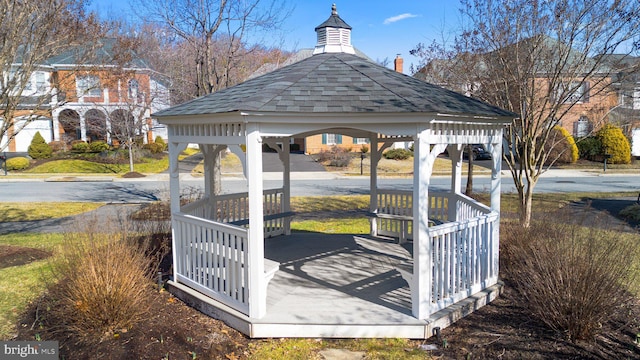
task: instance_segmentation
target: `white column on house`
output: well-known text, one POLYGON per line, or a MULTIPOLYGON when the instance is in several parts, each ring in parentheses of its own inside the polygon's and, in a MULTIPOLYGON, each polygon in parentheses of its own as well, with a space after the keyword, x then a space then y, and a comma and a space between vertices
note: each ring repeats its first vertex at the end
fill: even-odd
POLYGON ((85 113, 83 112, 78 112, 79 118, 80 127, 81 131, 81 140, 86 141, 87 141, 87 133, 86 124, 85 113))
POLYGON ((414 171, 413 194, 413 238, 413 275, 411 288, 412 308, 413 315, 419 319, 425 319, 429 317, 432 292, 432 245, 429 235, 429 185, 434 163, 437 155, 446 149, 446 144, 436 144, 430 152, 431 143, 429 138, 430 130, 426 129, 418 132, 414 142, 414 171))
POLYGON ((55 141, 60 141, 60 135, 59 126, 60 128, 59 117, 60 111, 57 111, 57 110, 52 112, 52 119, 53 135, 52 140, 55 141))
POLYGON ((263 185, 262 162, 262 152, 261 139, 259 125, 254 123, 248 123, 246 131, 246 159, 247 165, 246 169, 248 186, 249 210, 248 253, 248 265, 249 315, 252 318, 262 318, 266 313, 266 290, 264 272, 264 244, 263 221, 263 185))

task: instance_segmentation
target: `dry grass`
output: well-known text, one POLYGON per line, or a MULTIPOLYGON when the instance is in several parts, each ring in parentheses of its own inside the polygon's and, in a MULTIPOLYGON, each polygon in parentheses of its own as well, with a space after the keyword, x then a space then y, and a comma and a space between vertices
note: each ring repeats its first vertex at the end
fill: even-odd
POLYGON ((595 224, 594 218, 585 214, 584 219, 575 212, 560 210, 548 213, 531 224, 530 228, 525 229, 515 222, 504 222, 501 226, 501 261, 503 278, 514 283, 516 290, 524 296, 533 315, 552 329, 567 335, 570 340, 592 340, 598 332, 600 325, 608 321, 622 308, 631 304, 633 300, 632 294, 640 269, 640 243, 636 234, 627 234, 612 230, 605 223, 595 224), (589 226, 582 225, 580 220, 584 220, 589 226))
POLYGON ((53 330, 66 334, 72 334, 83 343, 103 339, 128 330, 148 312, 145 292, 151 285, 154 259, 148 255, 148 249, 135 235, 128 232, 126 224, 93 220, 78 225, 78 228, 65 234, 65 239, 58 251, 58 255, 51 265, 52 280, 43 314, 45 323, 49 318, 57 322, 49 324, 53 330))
POLYGON ((94 210, 105 204, 102 203, 66 202, 47 203, 45 202, 36 203, 22 202, 4 202, 0 204, 0 222, 21 221, 30 221, 57 218, 76 215, 82 213, 94 210))

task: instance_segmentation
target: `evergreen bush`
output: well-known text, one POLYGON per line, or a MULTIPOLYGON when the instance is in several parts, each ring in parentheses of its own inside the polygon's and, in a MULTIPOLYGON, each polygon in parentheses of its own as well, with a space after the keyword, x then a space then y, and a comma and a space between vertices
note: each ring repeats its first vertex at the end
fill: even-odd
POLYGON ((545 151, 548 155, 548 163, 557 163, 566 164, 575 163, 579 157, 579 150, 573 137, 567 130, 560 126, 555 126, 551 131, 550 136, 545 144, 545 151))
POLYGON ((614 164, 629 164, 631 161, 631 154, 629 140, 624 135, 621 129, 611 124, 607 124, 597 132, 597 136, 601 141, 603 153, 611 156, 608 160, 609 163, 614 164))
POLYGON ((167 145, 163 138, 160 136, 156 136, 155 140, 154 141, 157 145, 161 146, 162 151, 166 151, 167 149, 167 145))
POLYGON ((25 157, 14 157, 6 160, 5 167, 6 165, 6 170, 23 170, 28 168, 30 164, 30 160, 25 157))
POLYGON ((602 148, 602 144, 598 136, 591 136, 580 139, 577 143, 580 158, 589 160, 594 161, 599 156, 603 155, 602 148))
POLYGON ((394 160, 405 160, 413 156, 413 154, 410 150, 400 149, 392 149, 383 153, 384 158, 394 160))
POLYGON ((52 148, 46 143, 40 132, 36 132, 34 136, 28 149, 28 153, 31 158, 36 159, 41 159, 50 158, 53 152, 52 148))
POLYGON ((76 141, 72 143, 71 151, 73 152, 80 153, 84 153, 90 151, 90 147, 89 144, 83 141, 76 141))
POLYGON ((91 152, 100 152, 107 151, 111 148, 110 147, 107 143, 103 141, 97 140, 98 141, 93 141, 89 144, 89 148, 91 152))

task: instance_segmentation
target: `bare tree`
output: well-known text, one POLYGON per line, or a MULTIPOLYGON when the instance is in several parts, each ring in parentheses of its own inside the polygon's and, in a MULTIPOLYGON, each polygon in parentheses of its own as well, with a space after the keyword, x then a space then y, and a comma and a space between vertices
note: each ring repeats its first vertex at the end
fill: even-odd
MULTIPOLYGON (((528 227, 531 219, 533 190, 540 176, 558 158, 551 158, 548 143, 555 141, 553 128, 577 107, 595 114, 596 120, 603 120, 612 105, 604 101, 588 101, 588 97, 607 96, 615 66, 604 62, 613 60, 606 55, 623 52, 629 54, 638 48, 640 9, 635 0, 594 0, 586 2, 581 0, 461 0, 461 11, 467 27, 444 52, 446 56, 440 61, 432 61, 425 72, 472 96, 521 115, 506 129, 504 158, 513 178, 520 200, 520 219, 523 226, 528 227)), ((425 60, 433 60, 438 55, 432 46, 419 46, 416 51, 425 55, 425 60)))
MULTIPOLYGON (((62 79, 48 79, 50 73, 47 69, 45 60, 81 44, 90 44, 92 39, 100 34, 100 25, 93 14, 85 14, 86 0, 63 0, 49 1, 27 0, 22 1, 0 0, 0 84, 0 138, 7 141, 0 143, 0 151, 4 150, 20 131, 32 121, 41 116, 48 116, 51 107, 56 106, 55 87, 49 84, 62 79), (18 111, 25 106, 29 108, 28 112, 18 111), (17 115, 22 119, 18 124, 14 120, 17 115)), ((84 49, 89 52, 90 47, 84 49)))
POLYGON ((242 74, 241 60, 249 53, 258 48, 246 45, 249 37, 255 42, 267 36, 266 31, 275 31, 290 13, 285 4, 274 0, 253 0, 249 1, 231 0, 137 0, 137 7, 146 19, 158 23, 183 42, 177 43, 179 51, 190 57, 182 59, 195 75, 193 97, 205 95, 232 85, 245 79, 240 75, 234 77, 234 69, 242 74))

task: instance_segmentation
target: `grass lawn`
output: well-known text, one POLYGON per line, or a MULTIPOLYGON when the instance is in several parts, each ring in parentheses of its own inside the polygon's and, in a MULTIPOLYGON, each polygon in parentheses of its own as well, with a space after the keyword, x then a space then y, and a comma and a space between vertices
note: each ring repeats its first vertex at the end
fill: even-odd
MULTIPOLYGON (((71 159, 63 159, 50 161, 26 170, 22 173, 29 174, 123 174, 129 172, 129 164, 105 164, 85 160, 71 159)), ((139 162, 134 164, 134 171, 141 173, 158 173, 167 169, 169 164, 168 155, 160 159, 154 159, 146 158, 139 162)))
POLYGON ((97 209, 104 204, 100 203, 69 202, 49 203, 30 203, 8 202, 2 202, 0 205, 0 222, 25 221, 41 220, 71 216, 97 209))

